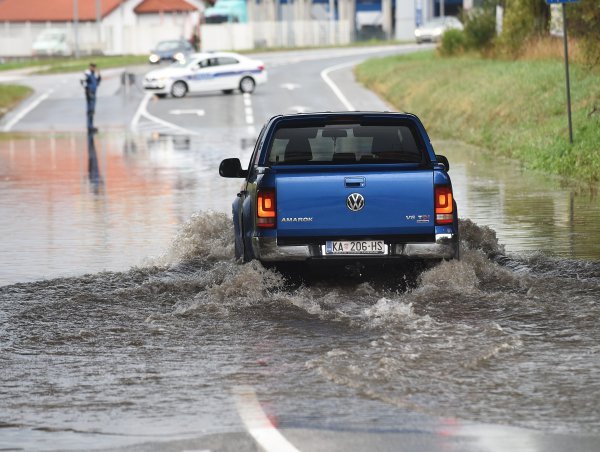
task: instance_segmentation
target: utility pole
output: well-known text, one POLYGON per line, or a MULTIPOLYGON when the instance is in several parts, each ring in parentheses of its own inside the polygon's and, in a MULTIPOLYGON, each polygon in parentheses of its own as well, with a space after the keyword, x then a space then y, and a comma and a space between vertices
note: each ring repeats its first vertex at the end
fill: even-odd
POLYGON ((80 54, 79 47, 79 41, 78 24, 79 20, 78 13, 78 0, 73 0, 73 21, 74 35, 75 57, 79 58, 80 54))
POLYGON ((567 26, 566 7, 565 3, 562 4, 563 26, 563 37, 564 49, 565 61, 566 83, 567 106, 568 116, 569 138, 571 144, 573 144, 573 135, 572 120, 571 107, 570 84, 569 62, 568 53, 568 45, 567 26))
POLYGON ((567 23, 566 8, 566 3, 576 3, 580 0, 546 0, 546 4, 562 4, 563 32, 564 57, 565 61, 566 94, 567 102, 568 127, 569 129, 569 140, 570 144, 573 144, 572 116, 571 111, 570 79, 569 67, 568 48, 567 23))
POLYGON ((100 46, 102 41, 101 30, 101 18, 102 20, 101 14, 102 16, 101 10, 102 12, 101 4, 101 0, 96 0, 96 17, 97 31, 97 35, 98 45, 100 46))
POLYGON ((445 16, 445 0, 440 0, 440 16, 443 17, 445 16))
POLYGON ((329 44, 332 45, 334 44, 334 35, 335 17, 335 13, 334 0, 329 0, 329 30, 330 40, 329 44))

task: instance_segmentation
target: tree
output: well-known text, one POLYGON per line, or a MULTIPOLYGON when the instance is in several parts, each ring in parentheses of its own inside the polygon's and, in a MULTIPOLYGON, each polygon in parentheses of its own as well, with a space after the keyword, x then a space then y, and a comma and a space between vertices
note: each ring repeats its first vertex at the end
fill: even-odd
POLYGON ((503 26, 503 31, 497 42, 501 51, 517 56, 525 43, 532 37, 546 35, 548 31, 550 14, 550 9, 544 0, 505 0, 505 4, 503 26))
POLYGON ((600 1, 596 0, 581 0, 577 3, 567 5, 567 17, 568 33, 572 36, 578 38, 582 46, 586 61, 592 66, 600 66, 600 1))

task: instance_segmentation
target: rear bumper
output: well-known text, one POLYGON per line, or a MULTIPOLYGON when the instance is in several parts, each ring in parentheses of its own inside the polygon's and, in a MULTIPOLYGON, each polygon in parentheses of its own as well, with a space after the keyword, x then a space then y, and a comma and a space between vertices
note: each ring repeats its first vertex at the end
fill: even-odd
POLYGON ((389 255, 338 255, 332 256, 324 255, 322 251, 322 245, 306 245, 278 246, 276 237, 252 237, 253 252, 257 259, 264 262, 304 261, 313 259, 330 260, 357 259, 362 260, 375 259, 397 259, 401 258, 416 259, 454 259, 458 257, 459 240, 457 234, 436 234, 435 242, 419 243, 389 244, 389 255))

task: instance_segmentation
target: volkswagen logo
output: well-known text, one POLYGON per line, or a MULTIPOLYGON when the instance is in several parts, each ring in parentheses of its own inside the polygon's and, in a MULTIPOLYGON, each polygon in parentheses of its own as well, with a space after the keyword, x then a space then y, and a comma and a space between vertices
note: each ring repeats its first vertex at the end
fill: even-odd
POLYGON ((347 207, 352 211, 359 211, 364 207, 365 203, 364 197, 361 194, 357 193, 353 193, 348 196, 346 203, 347 207))

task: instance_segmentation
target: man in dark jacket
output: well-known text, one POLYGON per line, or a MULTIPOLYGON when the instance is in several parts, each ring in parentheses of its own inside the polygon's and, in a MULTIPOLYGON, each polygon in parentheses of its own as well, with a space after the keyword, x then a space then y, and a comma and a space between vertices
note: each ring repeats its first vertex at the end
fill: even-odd
POLYGON ((89 68, 84 73, 81 83, 85 90, 87 110, 87 126, 88 132, 95 132, 98 130, 94 127, 93 120, 94 122, 94 117, 96 101, 96 93, 101 80, 101 74, 97 71, 95 63, 90 63, 89 68))

